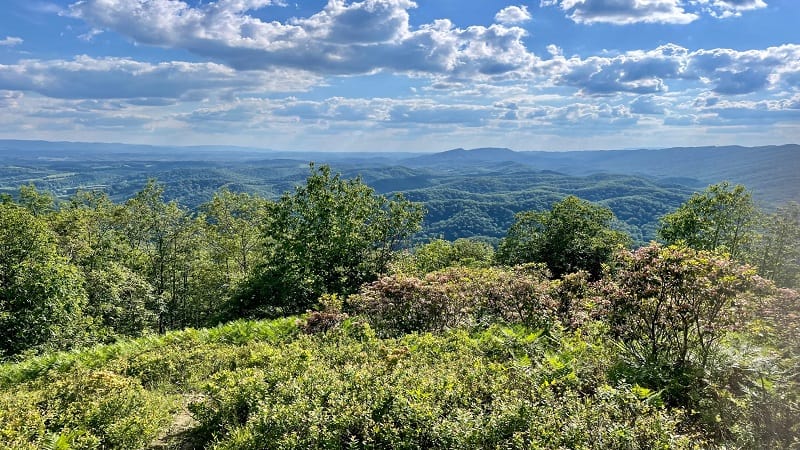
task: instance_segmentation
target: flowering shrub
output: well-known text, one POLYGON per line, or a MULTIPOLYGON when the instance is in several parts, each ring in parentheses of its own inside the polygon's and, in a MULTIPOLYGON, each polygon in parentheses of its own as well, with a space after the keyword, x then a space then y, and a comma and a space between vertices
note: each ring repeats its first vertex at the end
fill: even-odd
POLYGON ((486 269, 452 268, 429 274, 422 278, 400 274, 386 277, 363 287, 360 293, 349 298, 347 304, 353 312, 364 315, 375 328, 386 334, 403 334, 414 331, 439 331, 463 326, 472 327, 496 322, 520 323, 536 328, 548 328, 555 323, 558 305, 550 293, 550 284, 541 266, 529 265, 507 270, 494 268, 486 269))
POLYGON ((603 294, 610 302, 610 324, 614 333, 641 362, 666 364, 676 367, 685 367, 691 363, 705 367, 709 356, 726 330, 730 330, 747 317, 740 313, 744 308, 742 295, 761 284, 755 270, 709 252, 674 246, 664 247, 654 244, 634 251, 625 251, 618 254, 616 271, 603 282, 603 294))

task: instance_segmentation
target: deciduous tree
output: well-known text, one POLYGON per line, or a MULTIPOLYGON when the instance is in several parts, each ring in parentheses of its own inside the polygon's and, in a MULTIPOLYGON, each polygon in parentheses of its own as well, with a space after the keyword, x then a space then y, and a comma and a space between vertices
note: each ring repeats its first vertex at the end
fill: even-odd
POLYGON ((773 280, 778 286, 787 287, 797 287, 800 282, 800 206, 796 203, 791 203, 777 209, 775 212, 764 217, 759 235, 756 239, 755 248, 751 256, 751 260, 758 268, 760 274, 773 280))
POLYGON ((10 203, 0 205, 0 331, 0 357, 14 355, 29 349, 62 349, 81 344, 89 333, 89 323, 83 313, 87 300, 80 271, 57 253, 54 236, 45 223, 23 207, 10 203))
POLYGON ((268 261, 257 273, 240 296, 237 307, 241 312, 254 311, 270 315, 303 311, 312 306, 321 295, 328 293, 346 294, 354 292, 365 282, 374 280, 381 274, 386 272, 393 252, 402 242, 419 229, 423 213, 422 206, 406 201, 400 194, 391 200, 378 195, 358 178, 347 180, 332 174, 328 166, 317 167, 311 164, 311 173, 304 185, 297 187, 294 193, 284 195, 277 204, 267 230, 271 243, 268 261))
POLYGON ((506 236, 501 242, 497 255, 498 261, 503 264, 512 265, 533 262, 544 262, 555 277, 582 270, 589 272, 595 278, 599 277, 603 264, 609 260, 615 250, 628 244, 630 238, 625 234, 612 228, 614 216, 611 210, 573 196, 569 196, 554 204, 550 211, 539 212, 531 211, 519 213, 506 236))
POLYGON ((682 242, 696 250, 720 250, 730 254, 733 259, 742 260, 753 241, 753 228, 757 214, 751 193, 741 185, 732 186, 727 181, 710 186, 701 193, 696 193, 675 211, 663 217, 658 234, 668 245, 682 242))

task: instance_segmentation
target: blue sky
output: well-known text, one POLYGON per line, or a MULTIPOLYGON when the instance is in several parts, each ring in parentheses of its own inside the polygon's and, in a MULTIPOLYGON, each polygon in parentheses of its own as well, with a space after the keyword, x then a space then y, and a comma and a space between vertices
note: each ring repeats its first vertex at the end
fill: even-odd
POLYGON ((175 145, 228 144, 288 150, 425 151, 495 146, 524 150, 598 149, 708 145, 800 143, 800 0, 537 0, 533 1, 399 0, 328 1, 238 0, 3 0, 0 15, 0 138, 119 142, 175 145))

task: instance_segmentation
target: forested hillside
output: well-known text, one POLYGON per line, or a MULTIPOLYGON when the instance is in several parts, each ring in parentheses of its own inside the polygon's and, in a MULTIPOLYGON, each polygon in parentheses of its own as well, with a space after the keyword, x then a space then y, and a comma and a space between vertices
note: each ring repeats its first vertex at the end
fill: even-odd
POLYGON ((671 180, 690 185, 700 184, 704 185, 725 181, 746 185, 752 190, 759 201, 772 206, 798 199, 800 192, 800 145, 785 145, 781 146, 745 147, 734 146, 677 148, 642 150, 582 151, 563 152, 513 151, 506 149, 484 149, 466 150, 460 149, 413 158, 403 162, 413 167, 444 168, 456 166, 480 166, 488 163, 513 162, 543 170, 551 170, 567 174, 581 176, 599 173, 626 174, 652 177, 663 180, 671 180))
MULTIPOLYGON (((426 208, 402 195, 382 196, 360 179, 341 176, 326 166, 312 165, 298 184, 275 200, 223 189, 193 210, 165 198, 163 185, 151 180, 121 204, 98 192, 78 192, 64 201, 27 185, 0 200, 0 356, 0 442, 12 449, 65 448, 212 448, 216 449, 309 448, 758 448, 791 449, 800 445, 800 351, 796 337, 800 330, 800 206, 792 202, 772 211, 761 211, 746 187, 722 183, 707 187, 661 217, 656 234, 662 242, 640 246, 620 228, 611 208, 571 194, 514 216, 497 247, 480 240, 427 240, 411 245, 423 221, 426 208)), ((480 192, 484 183, 478 178, 457 188, 480 192)))

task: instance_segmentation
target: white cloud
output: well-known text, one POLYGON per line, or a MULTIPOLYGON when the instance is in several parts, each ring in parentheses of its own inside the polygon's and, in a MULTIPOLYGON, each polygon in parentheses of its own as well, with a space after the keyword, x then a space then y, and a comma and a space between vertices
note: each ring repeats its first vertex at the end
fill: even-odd
POLYGON ((98 29, 96 28, 92 28, 92 29, 85 33, 78 36, 78 38, 82 40, 87 42, 91 42, 94 38, 96 36, 103 33, 103 30, 98 29))
POLYGON ((541 6, 556 6, 568 13, 568 17, 577 23, 587 24, 598 23, 606 23, 622 25, 642 23, 687 24, 700 18, 703 13, 715 18, 725 18, 739 16, 745 11, 765 8, 768 4, 763 0, 541 0, 541 6))
MULTIPOLYGON (((528 52, 518 40, 522 30, 495 25, 490 27, 471 27, 461 31, 469 44, 458 49, 459 56, 451 61, 445 53, 438 64, 453 66, 442 75, 424 71, 424 66, 417 67, 416 74, 427 73, 431 84, 422 89, 430 95, 500 99, 529 92, 550 93, 566 99, 575 94, 583 96, 652 95, 678 94, 691 89, 715 92, 717 96, 735 96, 759 93, 772 97, 800 90, 800 44, 790 44, 758 50, 739 51, 730 49, 690 50, 671 43, 652 50, 635 50, 612 56, 566 57, 553 47, 549 59, 543 60, 528 52), (472 61, 468 69, 462 66, 460 57, 472 61), (496 49, 507 49, 506 54, 496 49)), ((171 104, 174 100, 185 101, 256 96, 272 93, 307 91, 324 83, 320 75, 289 68, 275 68, 269 71, 238 71, 221 64, 172 61, 159 63, 142 62, 126 58, 98 58, 79 56, 72 60, 23 60, 7 65, 0 64, 0 90, 37 93, 51 98, 80 99, 125 99, 129 104, 148 105, 171 104)))
POLYGON ((789 44, 760 50, 739 51, 728 49, 700 50, 690 53, 683 70, 684 77, 691 79, 708 80, 713 86, 713 90, 720 94, 741 94, 754 92, 769 88, 799 88, 798 84, 793 85, 791 74, 800 69, 798 62, 800 58, 800 44, 789 44))
POLYGON ((713 17, 720 18, 736 17, 741 16, 742 12, 768 7, 764 0, 692 0, 692 3, 703 6, 702 10, 713 17))
POLYGON ((736 95, 753 93, 773 88, 788 89, 797 89, 800 78, 800 45, 791 44, 759 50, 740 51, 729 49, 698 50, 692 52, 680 46, 669 44, 650 51, 631 51, 613 57, 595 56, 586 58, 555 56, 551 60, 540 62, 541 70, 551 74, 553 84, 575 87, 587 95, 612 95, 625 92, 643 94, 668 92, 671 83, 689 83, 695 87, 709 86, 714 92, 724 95, 736 95))
POLYGON ((521 28, 497 24, 488 27, 474 26, 463 29, 455 27, 449 20, 443 19, 412 29, 409 25, 408 10, 417 7, 411 0, 366 0, 358 2, 330 0, 323 10, 309 17, 280 22, 266 22, 246 12, 270 4, 268 0, 210 2, 193 7, 183 1, 173 0, 82 0, 71 5, 70 10, 74 16, 84 20, 94 27, 112 30, 145 44, 184 49, 243 70, 261 70, 282 67, 311 71, 320 74, 354 74, 371 73, 382 70, 405 73, 450 74, 460 76, 497 76, 524 68, 532 58, 520 40, 526 35, 521 28))
POLYGON ((375 44, 395 42, 408 36, 409 22, 408 9, 415 8, 416 4, 409 0, 364 0, 366 1, 347 4, 343 1, 330 1, 322 11, 306 19, 295 19, 290 23, 298 26, 310 36, 314 38, 328 43, 339 44, 375 44))
POLYGON ((223 65, 212 63, 166 62, 156 64, 136 61, 128 58, 94 58, 87 56, 79 56, 72 60, 23 60, 11 65, 0 65, 0 89, 12 91, 29 91, 53 98, 126 99, 178 98, 197 95, 220 96, 230 91, 243 92, 286 92, 307 90, 311 86, 319 83, 319 79, 313 75, 295 70, 279 69, 268 72, 238 72, 223 65))
POLYGON ((697 14, 686 11, 682 0, 541 0, 542 6, 558 6, 564 11, 569 13, 568 17, 577 23, 587 24, 598 23, 607 23, 621 25, 636 23, 654 23, 687 24, 700 18, 697 14))
POLYGON ((503 24, 518 24, 530 21, 532 17, 527 8, 528 7, 523 5, 521 6, 509 6, 499 11, 495 16, 495 22, 503 24))
POLYGON ((0 46, 4 46, 11 47, 19 45, 23 43, 23 39, 18 37, 14 37, 8 36, 6 38, 2 39, 0 39, 0 46))
POLYGON ((15 91, 0 90, 0 107, 7 108, 13 108, 19 106, 19 100, 23 99, 23 95, 21 92, 15 91))

